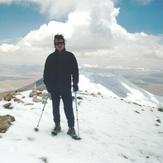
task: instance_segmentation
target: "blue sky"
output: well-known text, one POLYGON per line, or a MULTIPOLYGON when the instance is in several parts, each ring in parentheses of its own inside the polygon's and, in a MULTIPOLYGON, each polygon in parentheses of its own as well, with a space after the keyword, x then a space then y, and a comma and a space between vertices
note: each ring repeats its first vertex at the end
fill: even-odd
POLYGON ((4 5, 0 4, 0 42, 12 42, 22 37, 32 30, 38 29, 42 24, 48 23, 48 16, 44 14, 41 14, 37 11, 39 11, 36 5, 20 5, 16 4, 8 5, 4 5))
POLYGON ((131 0, 123 0, 116 6, 120 7, 120 13, 117 19, 118 23, 125 28, 130 32, 144 32, 150 34, 163 34, 163 0, 154 0, 149 3, 145 4, 144 5, 135 1, 131 0))
MULTIPOLYGON (((37 6, 32 4, 25 5, 15 4, 8 5, 0 4, 0 43, 7 42, 13 42, 24 36, 30 31, 36 29, 38 29, 41 25, 49 22, 50 20, 47 14, 41 14, 37 6)), ((163 34, 163 0, 154 0, 149 3, 145 5, 143 5, 140 3, 136 2, 136 0, 121 0, 116 6, 116 7, 120 7, 120 13, 118 17, 117 18, 118 24, 119 24, 130 32, 144 32, 150 34, 163 34)))

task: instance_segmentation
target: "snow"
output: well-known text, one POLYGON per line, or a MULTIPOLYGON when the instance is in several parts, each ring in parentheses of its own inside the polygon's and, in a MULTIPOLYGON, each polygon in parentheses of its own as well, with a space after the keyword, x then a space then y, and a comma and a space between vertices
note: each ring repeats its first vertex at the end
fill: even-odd
MULTIPOLYGON (((163 107, 163 97, 157 96, 150 93, 138 87, 122 76, 120 76, 110 73, 91 73, 86 72, 84 75, 88 78, 89 78, 90 82, 93 82, 97 84, 95 85, 100 85, 100 87, 105 88, 105 94, 107 94, 109 96, 122 99, 127 102, 131 102, 136 103, 140 105, 152 107, 158 108, 156 107, 163 107), (106 90, 107 88, 107 92, 106 90)), ((96 87, 97 89, 97 86, 96 87)))
MULTIPOLYGON (((132 103, 128 103, 120 98, 116 93, 98 83, 94 83, 83 75, 80 75, 80 91, 77 96, 83 97, 82 101, 78 99, 78 109, 80 133, 82 140, 78 141, 71 139, 66 133, 68 128, 65 116, 63 110, 63 105, 61 102, 61 123, 62 131, 58 136, 54 137, 50 133, 54 126, 52 114, 52 107, 51 100, 49 99, 44 112, 40 123, 39 132, 33 130, 36 126, 43 107, 43 103, 34 103, 34 105, 26 105, 12 101, 11 100, 14 109, 10 110, 4 109, 1 106, 7 102, 3 101, 0 101, 0 115, 9 114, 15 116, 16 120, 6 133, 1 134, 0 143, 0 162, 5 163, 42 163, 47 161, 49 163, 96 163, 129 163, 133 162, 138 163, 159 163, 163 162, 163 113, 158 111, 156 108, 150 106, 151 102, 150 98, 147 97, 143 99, 144 95, 142 96, 141 92, 125 82, 125 87, 133 93, 128 96, 134 100, 141 96, 142 100, 141 103, 145 104, 149 103, 149 106, 139 106, 132 103), (161 123, 156 122, 157 119, 161 119, 161 123)), ((16 96, 22 99, 25 103, 33 103, 31 98, 29 96, 30 91, 26 91, 16 96)), ((120 81, 124 83, 124 79, 120 81)), ((74 106, 74 114, 75 110, 75 103, 74 106)))

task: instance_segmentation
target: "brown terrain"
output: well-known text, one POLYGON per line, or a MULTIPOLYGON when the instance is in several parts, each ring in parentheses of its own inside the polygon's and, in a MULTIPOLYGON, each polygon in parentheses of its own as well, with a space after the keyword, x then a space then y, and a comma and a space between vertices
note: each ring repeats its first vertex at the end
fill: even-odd
POLYGON ((31 79, 27 79, 29 80, 19 80, 15 81, 9 80, 5 80, 5 83, 4 81, 0 81, 0 92, 10 91, 13 90, 18 89, 32 83, 33 82, 35 81, 31 79))
POLYGON ((144 89, 151 93, 156 95, 163 96, 163 84, 149 84, 151 85, 143 86, 143 90, 144 89))
POLYGON ((22 91, 30 89, 33 89, 35 86, 35 81, 36 81, 41 78, 37 77, 35 78, 23 80, 5 80, 5 83, 4 81, 0 81, 0 97, 4 96, 7 92, 22 91))

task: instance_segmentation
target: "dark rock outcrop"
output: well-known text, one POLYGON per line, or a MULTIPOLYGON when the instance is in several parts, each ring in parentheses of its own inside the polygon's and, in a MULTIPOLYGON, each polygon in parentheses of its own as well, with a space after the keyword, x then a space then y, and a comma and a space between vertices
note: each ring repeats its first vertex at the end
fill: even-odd
POLYGON ((12 104, 11 103, 7 103, 2 106, 6 109, 13 109, 13 106, 11 106, 12 104))
POLYGON ((15 117, 7 114, 7 115, 0 116, 0 133, 5 133, 10 126, 11 126, 13 121, 15 121, 15 117))

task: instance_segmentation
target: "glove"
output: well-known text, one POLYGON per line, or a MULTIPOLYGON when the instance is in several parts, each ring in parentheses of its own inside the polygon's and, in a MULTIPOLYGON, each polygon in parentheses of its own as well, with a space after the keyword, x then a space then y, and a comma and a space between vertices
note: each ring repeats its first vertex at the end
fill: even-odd
POLYGON ((73 91, 76 92, 79 90, 78 85, 76 84, 74 85, 73 86, 73 91))

